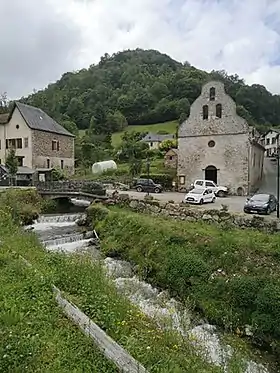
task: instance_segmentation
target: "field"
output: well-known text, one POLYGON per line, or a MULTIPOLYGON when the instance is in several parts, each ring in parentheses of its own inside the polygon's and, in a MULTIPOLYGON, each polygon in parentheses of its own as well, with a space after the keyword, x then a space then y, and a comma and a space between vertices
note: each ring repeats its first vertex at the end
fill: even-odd
MULTIPOLYGON (((171 121, 167 122, 161 123, 146 125, 131 125, 127 127, 126 131, 130 132, 134 131, 145 132, 149 132, 156 133, 160 131, 164 131, 168 133, 175 134, 176 130, 178 124, 177 121, 171 121)), ((121 132, 115 133, 112 136, 112 145, 115 147, 119 145, 121 141, 121 138, 124 132, 125 131, 121 132)), ((85 131, 81 130, 79 134, 84 135, 85 131)))

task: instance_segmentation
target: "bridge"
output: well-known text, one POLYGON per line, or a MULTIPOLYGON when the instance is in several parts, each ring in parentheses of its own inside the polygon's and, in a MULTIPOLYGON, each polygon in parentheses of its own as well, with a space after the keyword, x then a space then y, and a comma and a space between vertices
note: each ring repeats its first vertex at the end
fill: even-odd
POLYGON ((36 186, 38 192, 43 198, 52 199, 63 199, 80 198, 92 201, 96 199, 107 199, 106 192, 102 184, 94 182, 88 181, 83 182, 79 181, 57 181, 59 182, 43 183, 38 183, 36 186))

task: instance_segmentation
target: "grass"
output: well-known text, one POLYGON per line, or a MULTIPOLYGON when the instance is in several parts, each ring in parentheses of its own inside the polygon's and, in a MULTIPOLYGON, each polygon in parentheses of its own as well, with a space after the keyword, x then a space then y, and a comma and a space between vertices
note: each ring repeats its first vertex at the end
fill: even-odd
MULTIPOLYGON (((102 247, 106 255, 116 256, 129 261, 138 265, 139 273, 149 282, 155 285, 169 290, 171 294, 178 297, 183 301, 191 301, 210 322, 223 327, 230 332, 237 332, 242 335, 247 324, 252 326, 255 341, 271 345, 279 364, 280 348, 279 340, 280 336, 280 242, 279 235, 273 235, 255 231, 237 229, 225 230, 220 227, 202 222, 190 223, 175 221, 173 219, 134 213, 126 209, 113 208, 95 226, 102 240, 102 247)), ((94 216, 93 210, 90 216, 94 216)))
MULTIPOLYGON (((130 125, 126 130, 129 132, 135 131, 140 132, 149 132, 156 133, 160 131, 164 131, 171 134, 175 134, 177 129, 178 123, 177 121, 168 121, 170 122, 161 123, 146 125, 130 125)), ((121 142, 121 138, 124 132, 120 132, 118 133, 114 133, 112 136, 112 144, 114 147, 118 146, 121 142)))
POLYGON ((85 313, 128 351, 152 373, 162 372, 217 373, 222 370, 208 363, 196 355, 191 345, 175 333, 160 331, 152 320, 145 316, 124 297, 118 293, 99 265, 91 260, 90 256, 75 255, 70 257, 59 253, 48 253, 43 250, 34 234, 23 232, 14 225, 9 214, 0 211, 1 250, 0 259, 1 271, 0 276, 1 326, 0 353, 0 371, 13 373, 30 372, 112 372, 116 371, 95 349, 90 340, 84 336, 64 318, 54 302, 50 286, 52 282, 65 293, 66 297, 78 305, 85 313), (26 268, 17 256, 22 254, 34 267, 26 268), (39 272, 34 272, 35 267, 39 272))
MULTIPOLYGON (((159 131, 164 131, 171 134, 175 134, 177 129, 178 123, 177 121, 170 121, 168 122, 160 123, 145 125, 131 125, 127 127, 126 131, 130 132, 134 131, 143 132, 149 132, 156 133, 159 131)), ((122 132, 114 133, 112 136, 112 145, 115 147, 121 144, 121 138, 124 133, 124 131, 122 132)), ((82 137, 85 133, 85 130, 80 130, 79 132, 82 137)))
MULTIPOLYGON (((93 175, 91 169, 86 169, 82 168, 80 169, 76 169, 75 175, 72 176, 71 179, 78 180, 89 180, 104 181, 113 180, 125 183, 130 183, 133 178, 129 173, 129 163, 119 163, 117 171, 111 171, 105 172, 101 175, 93 175)), ((164 159, 152 159, 150 165, 150 174, 159 174, 164 173, 162 174, 170 173, 170 169, 166 169, 164 163, 164 159)), ((143 160, 142 170, 141 174, 146 174, 145 165, 145 160, 143 160)), ((172 169, 171 172, 175 172, 172 169)))
MULTIPOLYGON (((1 329, 0 334, 0 371, 7 373, 37 372, 52 373, 65 373, 70 372, 85 373, 113 373, 118 371, 93 345, 91 340, 85 336, 67 319, 63 316, 62 312, 55 303, 49 282, 24 264, 17 256, 12 254, 13 247, 4 239, 1 246, 0 259, 0 305, 1 309, 0 318, 1 329)), ((17 235, 18 245, 24 244, 17 235)))

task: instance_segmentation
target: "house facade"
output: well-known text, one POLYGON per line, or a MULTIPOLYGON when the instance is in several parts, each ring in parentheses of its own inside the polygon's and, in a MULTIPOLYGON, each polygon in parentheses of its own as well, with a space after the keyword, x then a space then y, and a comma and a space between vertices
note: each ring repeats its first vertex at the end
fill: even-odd
POLYGON ((164 163, 165 167, 175 169, 177 169, 178 159, 178 150, 174 148, 170 148, 166 153, 164 157, 164 163))
POLYGON ((31 106, 16 102, 10 114, 5 123, 0 124, 0 164, 4 164, 10 148, 16 149, 16 155, 19 167, 27 167, 34 170, 39 169, 43 169, 60 168, 69 174, 74 174, 74 136, 56 122, 40 109, 31 106))
POLYGON ((178 133, 178 165, 177 169, 178 183, 179 188, 184 189, 197 179, 202 179, 211 180, 221 185, 228 187, 231 193, 235 194, 244 195, 253 190, 262 178, 264 152, 264 148, 259 142, 259 138, 254 130, 248 126, 247 122, 236 113, 236 105, 232 98, 226 94, 223 83, 216 81, 212 81, 203 86, 201 94, 191 106, 189 118, 180 125, 178 133))
POLYGON ((175 139, 175 135, 169 134, 164 135, 158 134, 149 133, 140 141, 148 143, 150 149, 153 150, 159 149, 159 146, 163 141, 168 140, 173 140, 175 139))
POLYGON ((261 142, 265 149, 265 155, 266 157, 270 157, 276 155, 277 153, 277 148, 279 144, 279 138, 280 130, 276 129, 270 129, 269 131, 264 134, 261 140, 261 142))

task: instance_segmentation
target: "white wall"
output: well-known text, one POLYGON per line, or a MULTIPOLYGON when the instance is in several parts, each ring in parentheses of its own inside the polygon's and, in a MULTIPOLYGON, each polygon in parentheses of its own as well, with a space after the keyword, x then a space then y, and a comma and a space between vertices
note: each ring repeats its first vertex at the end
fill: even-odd
POLYGON ((32 168, 32 150, 31 131, 25 122, 17 108, 16 107, 9 122, 4 125, 0 126, 0 137, 1 143, 0 156, 1 162, 3 165, 8 154, 8 149, 6 149, 6 139, 13 139, 22 138, 22 149, 16 149, 16 156, 20 156, 24 157, 23 164, 25 166, 32 168), (28 146, 29 147, 25 148, 25 138, 28 138, 28 146))

